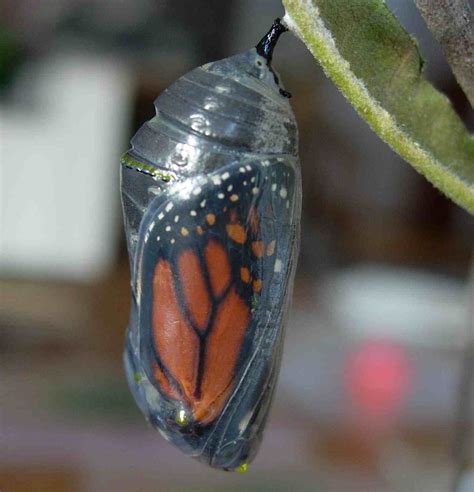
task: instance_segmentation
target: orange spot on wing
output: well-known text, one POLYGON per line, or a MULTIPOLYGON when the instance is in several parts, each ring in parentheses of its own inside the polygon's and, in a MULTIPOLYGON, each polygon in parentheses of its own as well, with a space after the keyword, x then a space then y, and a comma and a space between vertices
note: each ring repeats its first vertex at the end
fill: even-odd
POLYGON ((247 267, 243 267, 240 269, 240 273, 241 279, 244 283, 249 283, 250 281, 250 272, 248 268, 247 267))
POLYGON ((207 214, 206 216, 206 220, 209 225, 214 225, 215 223, 216 218, 214 214, 207 214))
MULTIPOLYGON (((199 340, 187 322, 180 309, 175 292, 172 272, 169 263, 164 260, 160 260, 155 269, 153 283, 153 299, 152 326, 154 338, 155 348, 162 362, 182 387, 187 396, 192 395, 195 391, 199 352, 199 340)), ((168 383, 163 381, 165 376, 155 371, 155 376, 166 394, 175 397, 170 388, 168 383)))
POLYGON ((202 330, 206 329, 211 307, 211 300, 210 300, 198 257, 192 250, 187 250, 182 253, 178 259, 178 268, 180 276, 182 288, 188 309, 193 321, 198 328, 202 330))
POLYGON ((222 245, 216 241, 210 240, 205 249, 205 257, 213 293, 215 297, 220 296, 229 285, 231 277, 231 270, 229 261, 226 251, 222 245))
POLYGON ((265 252, 265 245, 263 241, 253 241, 251 245, 252 251, 255 256, 259 258, 263 256, 265 252))
POLYGON ((259 279, 257 279, 253 281, 252 285, 255 292, 260 292, 262 288, 262 281, 259 279))
POLYGON ((249 308, 239 296, 233 287, 218 308, 215 320, 210 334, 207 343, 203 376, 201 387, 201 396, 199 401, 194 402, 193 409, 194 418, 204 423, 211 421, 219 415, 234 386, 235 369, 237 360, 240 352, 245 334, 250 318, 249 308))
POLYGON ((247 236, 247 234, 244 228, 239 224, 229 224, 226 226, 226 230, 229 237, 234 241, 240 244, 241 244, 245 243, 247 236))
POLYGON ((197 226, 196 228, 196 232, 197 231, 199 235, 202 235, 204 232, 203 228, 201 226, 197 226))

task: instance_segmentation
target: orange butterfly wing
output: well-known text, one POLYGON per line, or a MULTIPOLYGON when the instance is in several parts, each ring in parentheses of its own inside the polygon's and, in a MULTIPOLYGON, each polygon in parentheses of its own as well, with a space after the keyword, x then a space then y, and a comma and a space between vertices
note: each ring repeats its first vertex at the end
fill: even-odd
MULTIPOLYGON (((185 395, 191 395, 195 393, 199 359, 199 339, 183 314, 178 304, 171 268, 168 262, 161 258, 155 269, 153 284, 153 294, 155 298, 152 317, 155 346, 156 351, 159 355, 162 363, 181 387, 185 395)), ((172 390, 169 382, 165 385, 161 384, 162 388, 169 397, 176 398, 176 390, 172 390)))
MULTIPOLYGON (((178 271, 174 276, 168 261, 160 260, 155 269, 153 285, 153 329, 156 353, 182 394, 182 399, 191 412, 195 420, 204 424, 212 421, 220 414, 234 386, 235 368, 250 319, 250 309, 231 284, 231 269, 226 250, 217 240, 210 240, 205 247, 205 265, 201 264, 199 257, 191 250, 183 250, 177 259, 178 271), (209 280, 212 294, 210 299, 205 281, 206 275, 209 280), (179 301, 178 288, 182 288, 184 305, 179 301)), ((155 376, 163 392, 170 398, 179 399, 178 392, 163 375, 163 371, 155 371, 155 376)))

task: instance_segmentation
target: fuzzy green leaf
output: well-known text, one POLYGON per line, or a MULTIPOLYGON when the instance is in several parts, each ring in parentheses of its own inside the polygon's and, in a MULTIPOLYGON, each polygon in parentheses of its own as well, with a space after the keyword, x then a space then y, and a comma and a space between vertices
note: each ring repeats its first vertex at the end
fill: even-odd
POLYGON ((462 207, 474 215, 474 140, 453 109, 448 99, 422 77, 422 62, 416 44, 399 23, 382 0, 352 0, 348 2, 329 0, 283 0, 286 10, 284 22, 306 45, 344 95, 378 135, 438 188, 462 207))

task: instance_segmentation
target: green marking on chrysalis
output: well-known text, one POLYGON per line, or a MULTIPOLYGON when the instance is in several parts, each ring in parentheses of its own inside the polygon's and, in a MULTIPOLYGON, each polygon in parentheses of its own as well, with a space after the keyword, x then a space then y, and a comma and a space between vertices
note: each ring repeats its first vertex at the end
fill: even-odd
POLYGON ((158 169, 153 166, 137 161, 131 158, 128 153, 124 153, 121 157, 121 162, 124 166, 152 176, 154 179, 158 179, 162 181, 167 182, 171 181, 175 179, 175 177, 172 173, 168 173, 158 169))
POLYGON ((135 372, 134 375, 134 379, 137 384, 140 384, 142 380, 142 376, 140 372, 135 372))

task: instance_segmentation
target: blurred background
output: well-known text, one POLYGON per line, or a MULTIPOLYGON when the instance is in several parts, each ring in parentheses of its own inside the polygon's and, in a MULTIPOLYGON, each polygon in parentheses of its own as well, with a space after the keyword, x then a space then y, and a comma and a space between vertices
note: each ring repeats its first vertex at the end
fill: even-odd
MULTIPOLYGON (((42 0, 0 0, 0 491, 5 492, 104 492, 193 491, 451 491, 458 468, 457 491, 474 491, 474 440, 471 434, 473 390, 463 372, 469 334, 468 274, 474 235, 474 219, 442 196, 373 134, 325 76, 301 43, 289 34, 281 39, 273 63, 293 96, 292 103, 299 124, 304 193, 301 250, 282 370, 274 407, 261 451, 246 476, 213 471, 184 456, 148 427, 128 393, 121 358, 129 307, 129 273, 119 198, 119 161, 137 127, 154 115, 153 99, 172 82, 195 66, 248 49, 257 42, 283 10, 278 0, 42 0)), ((413 3, 393 0, 387 2, 409 32, 416 36, 427 63, 426 76, 451 99, 461 118, 472 131, 474 115, 413 3)))

